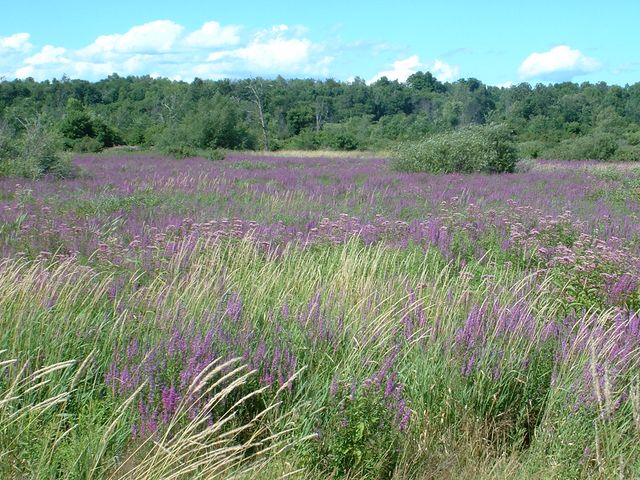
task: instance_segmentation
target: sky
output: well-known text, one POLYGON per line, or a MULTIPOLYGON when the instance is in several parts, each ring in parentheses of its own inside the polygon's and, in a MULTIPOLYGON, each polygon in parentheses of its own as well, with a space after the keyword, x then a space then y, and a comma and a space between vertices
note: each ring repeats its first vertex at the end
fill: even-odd
POLYGON ((624 85, 640 82, 640 53, 637 26, 640 15, 640 0, 600 0, 476 1, 335 0, 261 1, 247 0, 207 1, 185 0, 166 2, 142 0, 111 0, 102 2, 33 0, 26 2, 5 2, 0 14, 0 78, 10 79, 32 77, 38 80, 66 77, 98 80, 114 73, 121 75, 148 75, 179 80, 261 77, 312 78, 352 81, 356 76, 370 83, 382 77, 402 81, 416 71, 431 71, 441 82, 474 77, 490 85, 507 86, 520 83, 595 82, 624 85))

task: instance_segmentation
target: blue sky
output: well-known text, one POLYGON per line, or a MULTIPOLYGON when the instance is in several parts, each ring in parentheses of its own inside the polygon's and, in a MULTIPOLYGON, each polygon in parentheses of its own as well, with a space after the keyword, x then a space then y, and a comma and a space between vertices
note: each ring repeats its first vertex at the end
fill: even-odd
POLYGON ((640 1, 544 0, 527 3, 512 1, 441 1, 437 2, 324 0, 320 1, 206 1, 185 0, 166 2, 109 0, 111 1, 33 1, 27 2, 7 2, 0 17, 0 78, 31 77, 38 79, 68 77, 95 80, 115 72, 121 75, 149 75, 188 80, 199 78, 236 78, 282 75, 289 78, 311 77, 350 80, 357 76, 371 82, 382 75, 402 81, 416 70, 430 71, 444 82, 472 76, 495 86, 521 82, 598 81, 623 85, 640 81, 640 54, 637 25, 640 14, 640 1))

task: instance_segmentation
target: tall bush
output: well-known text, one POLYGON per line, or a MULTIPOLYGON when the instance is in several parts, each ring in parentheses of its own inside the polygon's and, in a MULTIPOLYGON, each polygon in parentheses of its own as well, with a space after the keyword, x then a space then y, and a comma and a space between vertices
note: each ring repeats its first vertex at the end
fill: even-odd
POLYGON ((23 122, 23 131, 17 131, 4 124, 0 124, 0 176, 20 176, 30 178, 37 178, 43 175, 48 174, 60 177, 67 177, 73 175, 73 168, 69 156, 61 153, 62 142, 57 132, 51 129, 41 118, 37 118, 23 122))
POLYGON ((613 158, 618 148, 618 144, 614 135, 606 133, 594 133, 587 135, 562 141, 544 155, 550 158, 562 160, 609 160, 613 158))
POLYGON ((468 127, 451 132, 434 135, 421 141, 401 143, 396 149, 392 165, 395 170, 413 172, 446 173, 470 173, 477 172, 490 173, 513 172, 517 158, 515 146, 510 130, 506 126, 500 125, 468 127))

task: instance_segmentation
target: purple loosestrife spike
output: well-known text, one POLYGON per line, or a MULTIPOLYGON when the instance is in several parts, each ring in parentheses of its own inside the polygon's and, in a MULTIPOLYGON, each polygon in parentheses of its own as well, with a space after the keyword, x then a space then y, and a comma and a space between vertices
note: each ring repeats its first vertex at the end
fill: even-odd
POLYGON ((176 411, 178 405, 180 401, 180 396, 174 387, 175 386, 169 387, 163 387, 162 392, 162 398, 163 412, 162 421, 167 424, 176 411))
POLYGON ((394 392, 396 388, 396 381, 395 383, 396 374, 394 373, 388 377, 385 388, 384 393, 384 397, 390 397, 394 392))
POLYGON ((462 372, 461 372, 463 376, 468 377, 472 372, 476 362, 476 355, 474 352, 467 360, 463 366, 462 368, 462 372))
POLYGON ((227 310, 227 314, 229 318, 235 322, 239 320, 242 312, 242 302, 238 294, 234 294, 228 299, 227 310))
POLYGON ((127 348, 126 351, 127 360, 130 361, 138 354, 139 348, 139 344, 137 338, 134 338, 130 343, 127 348))
POLYGON ((329 390, 329 395, 331 399, 335 398, 338 391, 339 383, 337 374, 332 378, 329 390))

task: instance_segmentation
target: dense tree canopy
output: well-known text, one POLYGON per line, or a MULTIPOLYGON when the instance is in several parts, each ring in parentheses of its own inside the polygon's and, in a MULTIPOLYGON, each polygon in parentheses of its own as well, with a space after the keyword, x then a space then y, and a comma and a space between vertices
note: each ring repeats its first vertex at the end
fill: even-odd
POLYGON ((116 144, 203 149, 356 148, 382 149, 404 140, 416 140, 465 126, 498 123, 508 125, 516 135, 522 156, 554 156, 567 158, 579 155, 621 156, 627 159, 640 158, 640 83, 624 87, 602 83, 564 83, 532 86, 524 83, 507 88, 489 86, 474 77, 444 84, 428 72, 416 72, 403 83, 383 78, 369 85, 359 77, 350 82, 285 78, 210 81, 197 78, 191 83, 144 77, 122 77, 116 74, 97 82, 67 79, 38 82, 31 79, 0 82, 0 121, 4 126, 1 131, 19 135, 26 121, 37 118, 62 138, 67 150, 98 149, 116 144))

